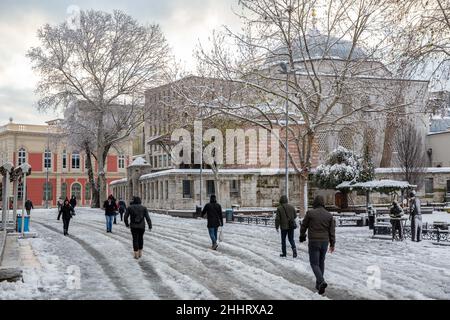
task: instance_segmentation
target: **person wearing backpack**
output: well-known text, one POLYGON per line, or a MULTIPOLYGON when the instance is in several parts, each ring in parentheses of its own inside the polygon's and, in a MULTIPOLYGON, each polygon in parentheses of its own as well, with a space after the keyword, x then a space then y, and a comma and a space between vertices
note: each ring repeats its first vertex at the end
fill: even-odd
POLYGON ((147 208, 141 204, 141 198, 137 197, 133 197, 133 201, 127 209, 125 214, 124 221, 127 228, 130 228, 133 240, 133 244, 134 258, 137 259, 141 258, 142 256, 144 241, 143 237, 145 232, 145 221, 146 219, 150 232, 152 228, 152 224, 147 208), (128 219, 130 218, 130 224, 128 219))
POLYGON ((295 220, 296 216, 296 212, 294 207, 288 203, 287 196, 283 195, 280 199, 279 205, 277 209, 275 221, 275 227, 278 233, 281 228, 281 238, 282 252, 279 257, 286 257, 286 236, 287 236, 292 248, 294 258, 298 257, 295 243, 294 238, 294 231, 297 227, 295 220))

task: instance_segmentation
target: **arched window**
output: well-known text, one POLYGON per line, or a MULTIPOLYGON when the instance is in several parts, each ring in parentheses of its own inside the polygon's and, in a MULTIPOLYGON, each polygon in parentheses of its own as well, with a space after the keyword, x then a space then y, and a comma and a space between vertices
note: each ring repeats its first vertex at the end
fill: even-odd
POLYGON ((53 187, 51 183, 49 183, 45 182, 43 186, 43 200, 49 200, 49 201, 53 200, 52 197, 52 187, 53 187))
POLYGON ((71 188, 71 196, 75 196, 77 200, 81 200, 82 188, 80 184, 78 183, 74 183, 71 188))
POLYGON ((86 183, 85 188, 85 200, 91 200, 92 198, 92 190, 91 185, 88 181, 88 183, 86 183))
POLYGON ((52 154, 50 150, 48 149, 46 149, 44 153, 44 168, 49 169, 52 167, 52 154))
POLYGON ((61 184, 61 198, 64 199, 67 197, 67 182, 66 184, 65 182, 61 184))
POLYGON ((72 153, 72 169, 80 169, 80 156, 79 152, 76 152, 76 151, 72 153))
POLYGON ((26 150, 24 148, 20 148, 22 149, 19 149, 18 156, 18 164, 19 166, 26 162, 26 150))

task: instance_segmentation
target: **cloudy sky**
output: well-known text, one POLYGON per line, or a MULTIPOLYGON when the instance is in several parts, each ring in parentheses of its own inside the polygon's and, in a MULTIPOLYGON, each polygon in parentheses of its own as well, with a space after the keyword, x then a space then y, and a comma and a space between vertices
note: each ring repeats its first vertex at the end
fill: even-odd
POLYGON ((125 0, 69 0, 0 0, 0 125, 5 124, 11 116, 15 122, 41 124, 56 117, 57 113, 40 113, 35 109, 36 101, 34 90, 37 79, 31 70, 30 61, 24 56, 30 47, 38 45, 36 34, 37 29, 46 23, 54 24, 65 21, 68 15, 68 9, 74 5, 82 9, 93 9, 111 12, 115 9, 119 9, 136 18, 143 23, 158 23, 162 28, 177 59, 185 62, 188 68, 193 66, 192 53, 199 41, 205 42, 213 29, 219 28, 223 25, 239 26, 239 21, 232 11, 237 5, 237 0, 125 0))

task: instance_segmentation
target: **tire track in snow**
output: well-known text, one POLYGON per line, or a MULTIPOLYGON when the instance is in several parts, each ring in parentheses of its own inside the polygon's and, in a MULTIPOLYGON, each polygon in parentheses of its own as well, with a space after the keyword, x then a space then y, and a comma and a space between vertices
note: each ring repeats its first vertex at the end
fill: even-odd
MULTIPOLYGON (((146 254, 136 262, 141 265, 142 271, 152 278, 156 273, 159 278, 161 287, 165 287, 162 297, 168 299, 173 299, 174 295, 178 295, 182 299, 213 299, 217 297, 199 282, 196 282, 189 278, 184 274, 173 268, 169 265, 179 263, 179 261, 171 261, 153 250, 146 250, 146 252, 153 252, 153 256, 159 258, 151 261, 155 264, 156 263, 159 267, 155 269, 150 262, 143 260, 148 260, 146 254), (166 282, 169 282, 169 285, 165 285, 161 275, 164 275, 166 282), (181 289, 185 290, 188 293, 179 293, 180 286, 181 284, 181 289), (161 263, 162 259, 166 261, 165 263, 161 263), (194 295, 191 294, 195 291, 194 295)), ((77 223, 106 236, 118 240, 126 240, 126 242, 131 242, 131 236, 129 232, 121 231, 110 234, 105 234, 102 230, 83 223, 77 223)), ((92 224, 100 225, 96 222, 92 224)), ((119 241, 124 245, 125 242, 119 241)))
MULTIPOLYGON (((272 295, 265 293, 266 289, 257 291, 246 283, 236 281, 234 277, 225 277, 226 275, 222 274, 224 270, 222 265, 222 269, 215 270, 211 270, 211 268, 217 269, 217 261, 209 261, 205 264, 202 260, 202 255, 209 250, 204 247, 201 250, 201 254, 193 254, 192 250, 192 246, 188 246, 190 250, 186 250, 186 246, 180 247, 175 247, 173 239, 165 237, 162 239, 150 235, 146 232, 145 237, 149 242, 156 244, 158 248, 165 247, 164 252, 166 253, 162 259, 170 259, 166 252, 176 251, 177 260, 172 260, 168 263, 177 265, 177 270, 181 268, 181 272, 190 276, 198 282, 204 284, 217 297, 221 299, 236 299, 237 297, 241 299, 253 299, 257 298, 272 299, 272 295), (214 278, 209 277, 212 273, 214 274, 214 278), (229 283, 225 287, 223 283, 229 283), (243 286, 247 288, 242 289, 243 286), (170 241, 163 240, 167 239, 170 241)), ((127 229, 120 228, 119 232, 124 239, 130 240, 130 235, 127 229)), ((156 253, 154 246, 150 246, 151 250, 156 253)), ((94 224, 99 225, 98 223, 94 222, 94 224)), ((259 284, 255 283, 256 287, 259 284)))
MULTIPOLYGON (((195 241, 196 244, 177 237, 170 237, 163 233, 152 231, 152 233, 156 233, 158 237, 147 238, 159 242, 164 245, 166 244, 165 238, 170 243, 176 244, 181 248, 177 249, 182 253, 189 252, 187 257, 192 256, 196 257, 193 267, 201 263, 218 269, 216 274, 223 272, 229 265, 233 265, 237 268, 242 269, 237 272, 233 272, 234 276, 223 280, 229 282, 233 277, 240 278, 239 286, 257 287, 260 292, 255 296, 255 292, 251 292, 251 296, 261 299, 261 295, 265 295, 264 299, 273 299, 274 295, 288 299, 296 298, 295 292, 291 291, 291 294, 285 294, 295 286, 300 287, 295 290, 306 290, 305 295, 315 295, 304 286, 291 281, 287 281, 280 273, 277 264, 275 272, 269 272, 259 267, 260 263, 265 262, 263 258, 257 257, 260 259, 257 264, 258 268, 246 263, 246 258, 240 255, 232 254, 228 251, 229 256, 219 253, 211 251, 211 252, 206 251, 213 259, 205 258, 205 254, 205 250, 210 250, 205 247, 204 242, 195 241), (284 290, 274 289, 278 286, 270 286, 271 281, 275 282, 279 285, 281 283, 285 289, 284 290), (217 257, 225 262, 222 267, 217 264, 217 257), (266 277, 268 284, 262 282, 260 276, 266 277), (259 277, 254 275, 259 273, 259 277), (232 258, 233 256, 238 259, 232 258)), ((175 249, 173 245, 168 249, 175 249)), ((184 259, 182 263, 187 263, 184 259)))
MULTIPOLYGON (((110 280, 116 288, 123 300, 124 299, 131 299, 133 298, 122 278, 121 278, 111 271, 114 267, 108 262, 106 257, 94 248, 86 243, 86 242, 73 235, 69 235, 68 238, 76 242, 88 253, 96 260, 102 269, 104 273, 110 280)), ((37 219, 34 219, 34 223, 36 223, 47 229, 56 233, 61 234, 60 230, 59 230, 54 227, 40 221, 37 221, 37 219)))

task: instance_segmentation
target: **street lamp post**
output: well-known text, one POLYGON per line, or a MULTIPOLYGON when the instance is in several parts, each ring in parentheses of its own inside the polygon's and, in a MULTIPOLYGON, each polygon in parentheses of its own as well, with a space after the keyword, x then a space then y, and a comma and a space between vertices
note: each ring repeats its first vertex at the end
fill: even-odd
POLYGON ((288 135, 289 117, 289 106, 288 102, 289 96, 289 74, 293 71, 288 70, 289 67, 287 63, 282 62, 281 64, 280 62, 281 72, 282 74, 286 74, 286 90, 285 113, 285 167, 285 193, 287 198, 289 199, 289 163, 288 159, 289 147, 288 135))

